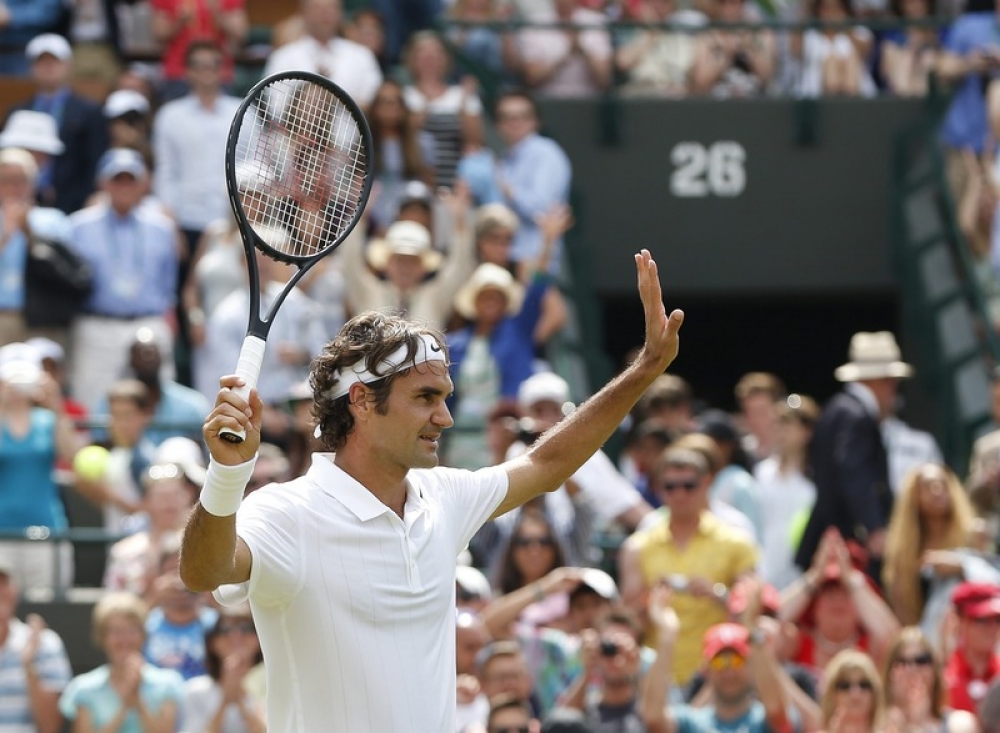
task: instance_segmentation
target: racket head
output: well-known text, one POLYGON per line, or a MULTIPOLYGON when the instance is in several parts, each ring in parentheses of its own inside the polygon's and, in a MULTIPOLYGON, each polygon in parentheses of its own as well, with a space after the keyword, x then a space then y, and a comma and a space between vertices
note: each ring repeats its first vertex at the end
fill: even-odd
MULTIPOLYGON (((372 139, 369 126, 359 106, 343 89, 324 77, 305 71, 290 71, 271 75, 258 82, 244 98, 230 126, 225 162, 228 193, 244 242, 275 260, 300 266, 329 253, 347 238, 361 217, 372 187, 372 139)), ((247 245, 248 260, 253 255, 247 245)))

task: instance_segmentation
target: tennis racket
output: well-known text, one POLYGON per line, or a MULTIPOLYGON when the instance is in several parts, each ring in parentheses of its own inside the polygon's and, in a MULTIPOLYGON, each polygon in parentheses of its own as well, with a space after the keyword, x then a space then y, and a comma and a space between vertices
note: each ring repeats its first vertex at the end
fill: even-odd
MULTIPOLYGON (((249 275, 250 309, 248 327, 235 372, 246 384, 237 391, 246 399, 258 380, 272 320, 289 292, 312 266, 339 246, 358 223, 370 193, 372 178, 370 167, 372 144, 370 129, 360 109, 347 93, 324 77, 312 73, 293 71, 268 76, 253 87, 241 104, 232 123, 227 142, 225 169, 230 201, 244 245, 249 275), (297 268, 263 316, 261 312, 261 295, 257 253, 297 268)), ((220 437, 237 444, 245 439, 245 432, 223 429, 220 437)))

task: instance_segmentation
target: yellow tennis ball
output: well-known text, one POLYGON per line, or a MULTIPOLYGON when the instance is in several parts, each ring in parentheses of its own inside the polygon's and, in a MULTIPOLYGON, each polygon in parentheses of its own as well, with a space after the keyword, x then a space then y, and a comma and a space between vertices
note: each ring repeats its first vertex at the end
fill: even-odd
POLYGON ((107 469, 110 453, 106 448, 96 445, 92 445, 83 448, 76 453, 73 462, 73 469, 77 476, 86 480, 94 481, 102 479, 107 469))

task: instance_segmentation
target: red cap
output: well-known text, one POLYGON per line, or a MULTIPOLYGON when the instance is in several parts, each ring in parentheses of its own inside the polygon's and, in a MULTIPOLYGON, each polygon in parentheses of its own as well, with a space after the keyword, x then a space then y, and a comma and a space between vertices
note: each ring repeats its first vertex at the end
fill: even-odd
POLYGON ((1000 585, 978 582, 962 582, 953 591, 951 599, 958 615, 976 619, 1000 617, 1000 585))
POLYGON ((725 650, 730 649, 745 657, 749 656, 750 651, 749 642, 749 633, 745 626, 732 623, 723 623, 712 626, 706 631, 703 641, 703 658, 709 660, 725 650))

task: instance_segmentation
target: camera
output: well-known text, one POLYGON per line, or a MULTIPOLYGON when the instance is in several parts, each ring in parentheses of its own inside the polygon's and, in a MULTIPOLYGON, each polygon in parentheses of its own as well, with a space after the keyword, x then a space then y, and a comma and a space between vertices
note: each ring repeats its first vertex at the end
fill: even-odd
POLYGON ((613 641, 602 639, 600 643, 600 654, 604 657, 613 657, 617 655, 619 650, 617 645, 613 641))

